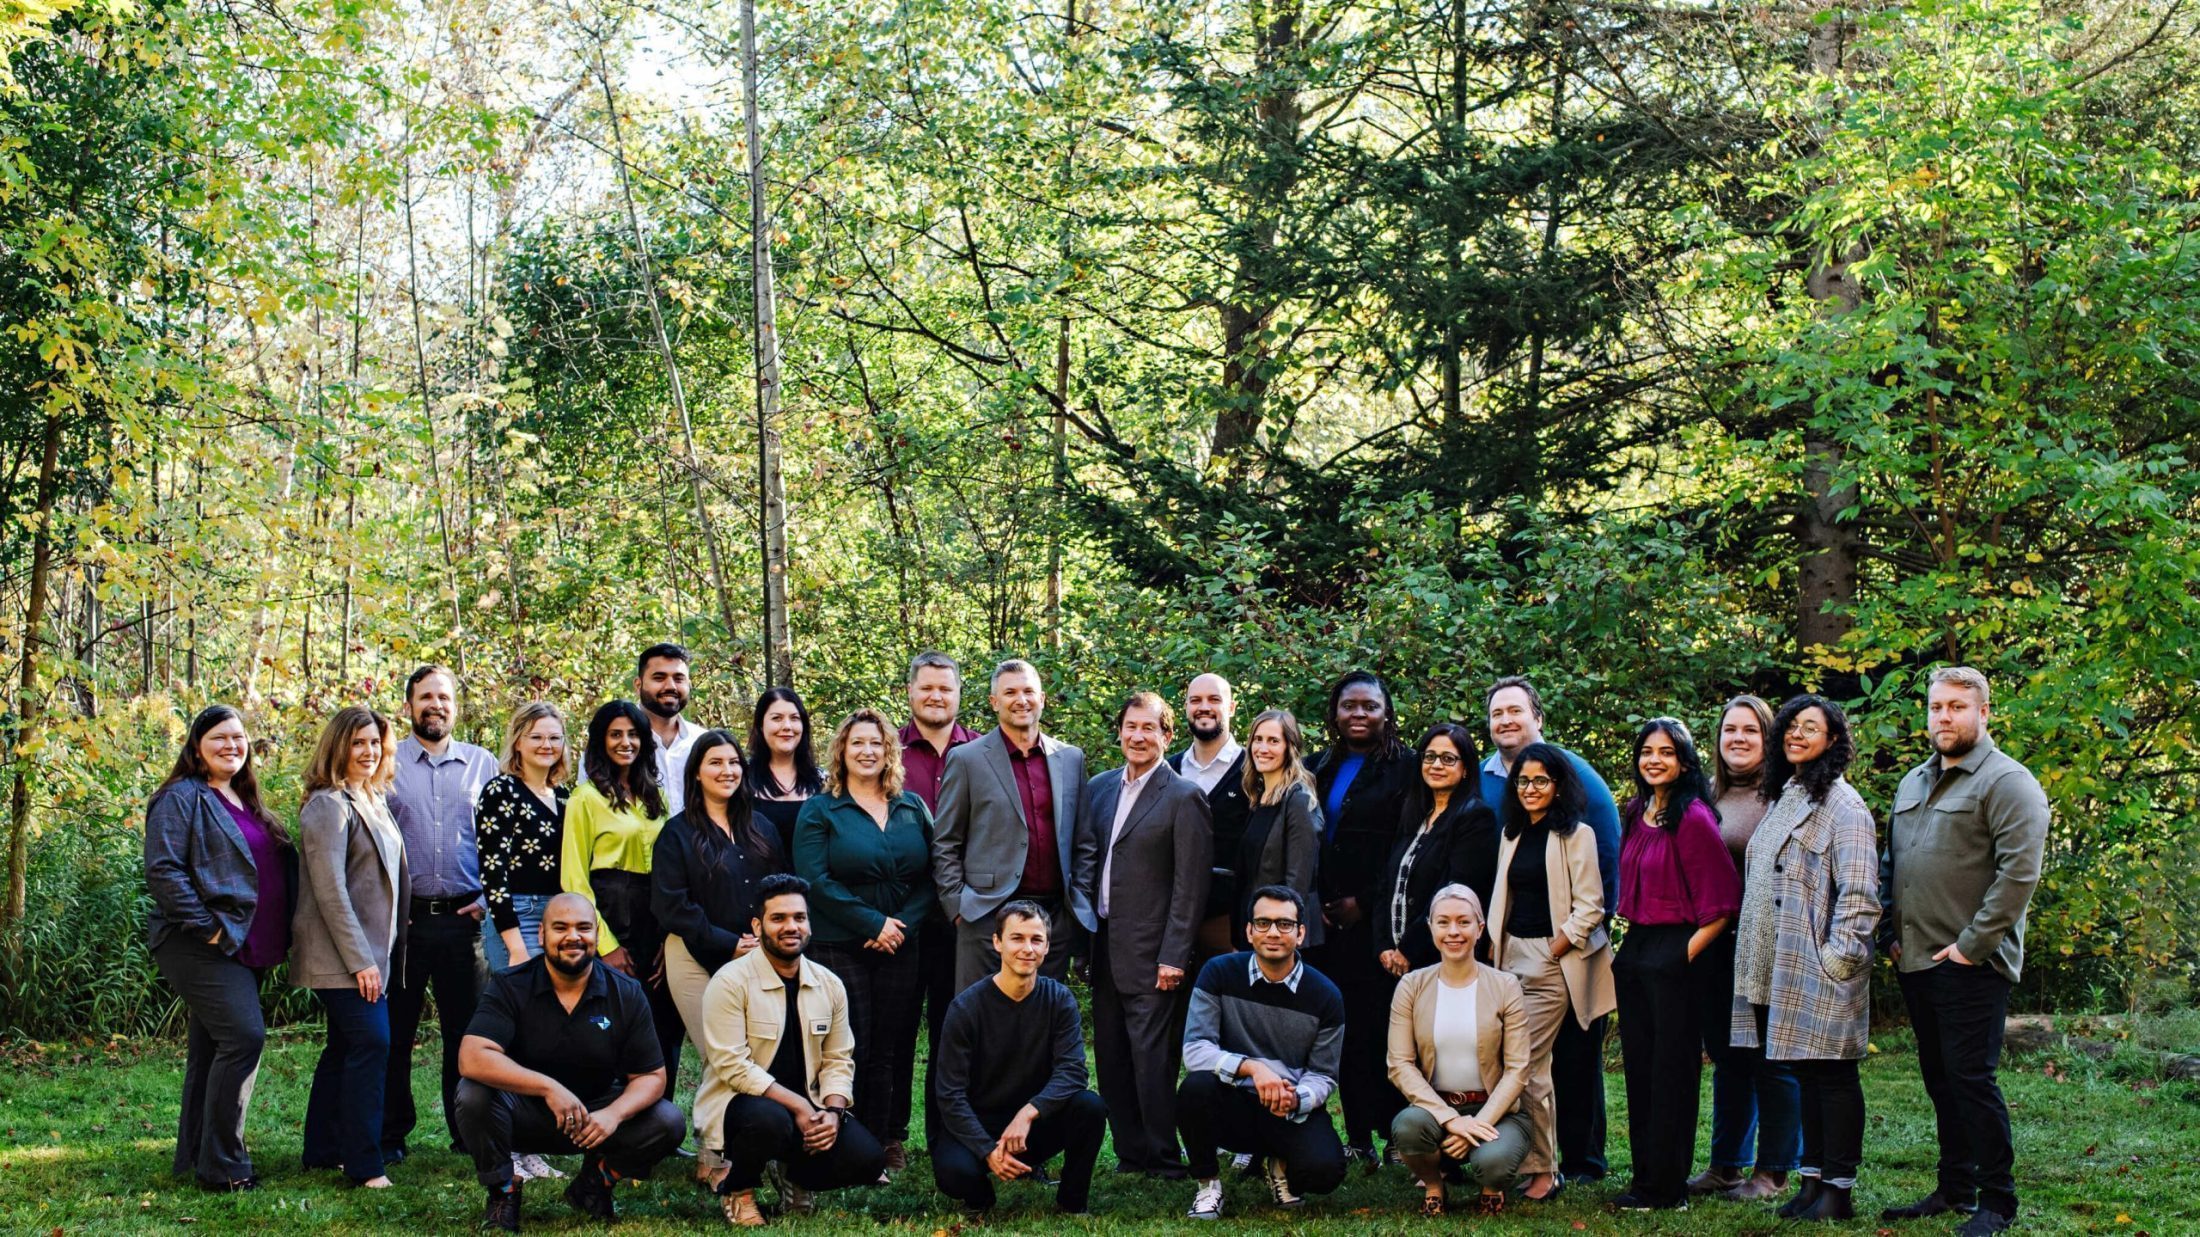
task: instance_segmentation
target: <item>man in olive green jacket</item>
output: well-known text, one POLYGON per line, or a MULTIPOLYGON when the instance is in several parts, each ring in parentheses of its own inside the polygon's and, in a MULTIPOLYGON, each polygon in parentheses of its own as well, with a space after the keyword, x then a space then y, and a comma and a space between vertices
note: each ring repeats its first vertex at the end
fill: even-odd
POLYGON ((2024 919, 2039 875, 2051 810, 2037 780, 2023 765, 1997 748, 1987 733, 1990 691, 1984 675, 1967 667, 1943 667, 1931 675, 1926 714, 1935 755, 1909 772, 1898 787, 1882 869, 1883 927, 1914 1028, 1923 1081, 1936 1110, 1940 1151, 1937 1188, 1918 1202, 1884 1210, 1882 1219, 1893 1221, 1969 1212, 1959 1234, 1981 1237, 2007 1229, 2017 1212, 2011 1121, 1996 1078, 2010 991, 2022 972, 2024 919))

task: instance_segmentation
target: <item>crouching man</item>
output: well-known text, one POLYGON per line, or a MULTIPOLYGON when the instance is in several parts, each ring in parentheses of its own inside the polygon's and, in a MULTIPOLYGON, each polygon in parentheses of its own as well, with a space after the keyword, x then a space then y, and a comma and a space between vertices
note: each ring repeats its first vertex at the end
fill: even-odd
POLYGON ((1051 927, 1038 903, 1019 899, 1001 907, 994 918, 993 944, 1001 962, 999 973, 964 990, 947 1009, 933 1067, 938 1122, 928 1131, 936 1185, 972 1213, 981 1216, 995 1204, 994 1182, 1026 1178, 1056 1155, 1065 1157, 1055 1202, 1061 1213, 1087 1212, 1094 1166, 1106 1129, 1106 1106, 1088 1085, 1079 1005, 1065 984, 1039 974, 1051 946, 1051 927))
POLYGON ((585 1162, 564 1194, 569 1206, 595 1219, 615 1219, 613 1188, 624 1178, 643 1177, 681 1144, 687 1123, 677 1107, 664 1099, 666 1073, 647 996, 640 982, 598 963, 596 908, 582 895, 566 893, 551 899, 541 918, 541 955, 492 977, 460 1045, 455 1125, 488 1193, 484 1226, 508 1232, 520 1231, 521 1187, 512 1174, 513 1154, 582 1154, 585 1162))
POLYGON ((757 914, 751 925, 760 947, 722 966, 704 990, 701 1023, 705 1069, 696 1100, 697 1123, 722 1122, 725 1171, 717 1186, 726 1219, 735 1226, 761 1226, 766 1222, 754 1196, 769 1163, 778 1162, 788 1186, 803 1193, 876 1183, 885 1167, 885 1151, 876 1137, 851 1117, 854 1042, 844 984, 835 974, 803 956, 811 935, 807 902, 808 882, 788 874, 773 874, 757 882, 757 914))

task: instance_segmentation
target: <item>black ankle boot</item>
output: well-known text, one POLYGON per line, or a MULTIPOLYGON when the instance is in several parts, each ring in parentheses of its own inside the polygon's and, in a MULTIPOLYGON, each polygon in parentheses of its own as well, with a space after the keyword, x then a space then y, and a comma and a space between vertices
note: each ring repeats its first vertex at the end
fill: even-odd
POLYGON ((1822 1189, 1821 1179, 1816 1176, 1804 1176, 1795 1195, 1779 1208, 1776 1213, 1781 1219, 1794 1219, 1815 1203, 1822 1189))
POLYGON ((1816 1197, 1810 1205, 1798 1213, 1794 1218, 1803 1221, 1832 1220, 1846 1220, 1854 1218, 1852 1194, 1854 1188, 1822 1184, 1816 1197))

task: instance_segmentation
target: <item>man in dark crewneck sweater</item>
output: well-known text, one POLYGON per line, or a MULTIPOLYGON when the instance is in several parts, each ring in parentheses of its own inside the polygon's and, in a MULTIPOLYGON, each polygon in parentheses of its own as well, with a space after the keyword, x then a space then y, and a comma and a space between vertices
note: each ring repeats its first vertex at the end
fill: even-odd
POLYGON ((1286 886, 1266 886, 1254 892, 1247 936, 1254 949, 1209 960, 1194 985, 1184 1038, 1184 1078, 1178 1091, 1178 1123, 1191 1175, 1199 1182, 1189 1217, 1204 1220, 1220 1219, 1224 1207, 1217 1152, 1222 1147, 1266 1157, 1265 1174, 1272 1202, 1285 1207, 1300 1206, 1303 1194, 1327 1194, 1345 1177, 1345 1152, 1326 1107, 1340 1068, 1345 1031, 1345 1003, 1336 986, 1298 956, 1307 912, 1301 895, 1286 886))
POLYGON ((994 921, 993 943, 1002 964, 997 975, 967 987, 949 1007, 932 1065, 938 1124, 928 1132, 935 1179, 940 1190, 981 1216, 995 1201, 994 1182, 1025 1178, 1058 1153, 1064 1156, 1056 1202, 1061 1213, 1086 1212, 1092 1175, 1106 1125, 1106 1106, 1088 1087, 1080 1011, 1066 985, 1038 974, 1050 948, 1050 924, 1038 904, 1022 899, 1003 906, 994 921))

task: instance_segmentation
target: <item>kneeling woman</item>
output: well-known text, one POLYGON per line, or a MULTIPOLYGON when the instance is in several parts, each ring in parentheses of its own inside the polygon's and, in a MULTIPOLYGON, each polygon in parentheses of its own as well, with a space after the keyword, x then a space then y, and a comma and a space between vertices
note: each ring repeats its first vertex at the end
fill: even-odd
POLYGON ((1519 979, 1496 967, 1476 963, 1475 952, 1484 930, 1484 910, 1476 892, 1462 884, 1450 884, 1433 894, 1427 922, 1441 961, 1408 974, 1399 983, 1391 1007, 1388 1046, 1388 1079, 1410 1103, 1392 1122, 1391 1142, 1424 1189, 1423 1215, 1445 1213, 1445 1173, 1457 1165, 1481 1188, 1475 1209, 1485 1214, 1499 1212, 1535 1137, 1534 1121, 1522 1105, 1532 1053, 1532 1036, 1519 979))

